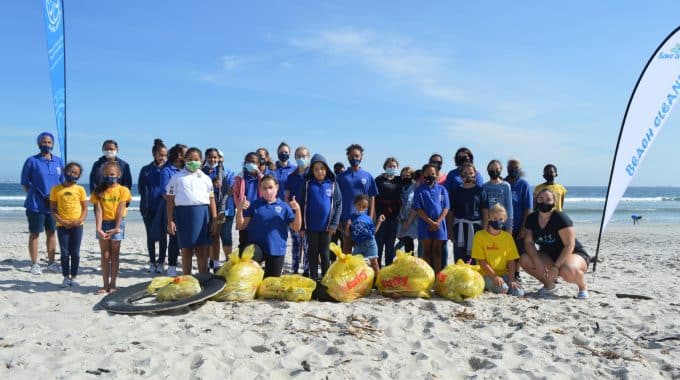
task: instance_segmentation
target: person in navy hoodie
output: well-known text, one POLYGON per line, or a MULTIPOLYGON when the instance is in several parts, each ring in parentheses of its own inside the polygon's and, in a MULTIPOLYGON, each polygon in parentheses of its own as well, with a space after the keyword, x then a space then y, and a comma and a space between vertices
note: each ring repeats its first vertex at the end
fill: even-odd
POLYGON ((167 149, 162 140, 163 139, 155 139, 152 149, 153 161, 140 170, 138 182, 138 190, 140 197, 140 210, 146 230, 147 240, 147 246, 149 257, 149 268, 146 272, 153 273, 162 273, 164 270, 164 266, 167 247, 167 237, 164 233, 162 236, 154 236, 152 229, 153 223, 162 201, 165 190, 161 183, 161 172, 167 161, 167 149), (159 244, 158 257, 157 259, 155 249, 157 240, 159 244))
POLYGON ((335 182, 336 178, 334 172, 330 169, 324 156, 315 153, 311 160, 311 169, 306 175, 306 180, 301 192, 300 205, 302 212, 304 234, 307 240, 309 263, 309 277, 315 280, 319 278, 318 269, 320 260, 321 266, 321 277, 324 276, 330 265, 329 244, 332 237, 337 229, 342 208, 342 199, 341 194, 335 182))
MULTIPOLYGON (((286 184, 284 200, 289 201, 294 197, 301 200, 301 194, 302 188, 306 180, 306 176, 309 171, 310 161, 310 154, 309 149, 304 146, 298 146, 295 151, 295 157, 297 169, 288 176, 286 184)), ((293 273, 297 273, 301 260, 303 267, 303 274, 308 276, 309 268, 309 262, 307 246, 307 242, 304 236, 304 232, 300 233, 291 230, 290 232, 292 243, 292 263, 291 268, 293 273)))
POLYGON ((50 190, 64 181, 64 164, 62 159, 51 153, 54 146, 54 136, 48 132, 42 132, 37 137, 37 143, 40 153, 27 158, 23 166, 21 174, 21 184, 26 194, 24 205, 29 226, 29 233, 28 244, 31 263, 30 274, 41 275, 42 271, 38 262, 38 242, 39 234, 45 231, 48 256, 49 261, 48 270, 56 272, 60 266, 55 261, 55 254, 57 241, 56 236, 56 221, 50 209, 50 190))
MULTIPOLYGON (((340 228, 344 231, 350 231, 347 227, 351 216, 356 210, 353 209, 355 197, 359 195, 368 195, 368 216, 375 221, 375 198, 378 194, 377 185, 372 175, 360 167, 364 150, 362 146, 358 144, 352 144, 346 148, 347 157, 350 167, 339 175, 337 177, 337 183, 342 195, 342 211, 340 219, 340 228)), ((342 241, 342 249, 344 253, 351 253, 353 242, 351 236, 346 233, 342 241)))
POLYGON ((279 186, 275 178, 270 175, 264 175, 259 182, 259 191, 262 196, 251 204, 247 199, 243 199, 238 206, 236 214, 236 221, 238 229, 248 229, 250 243, 255 244, 262 250, 265 267, 265 277, 280 277, 285 259, 287 237, 289 228, 296 232, 300 230, 302 221, 300 207, 294 196, 288 204, 277 197, 279 186))
POLYGON ((97 187, 103 182, 103 177, 102 168, 103 164, 109 161, 113 161, 117 163, 121 170, 121 175, 119 184, 126 187, 131 190, 132 188, 132 177, 129 164, 118 156, 118 145, 116 141, 108 138, 102 145, 102 151, 103 155, 94 163, 90 172, 89 181, 90 192, 93 193, 97 187))

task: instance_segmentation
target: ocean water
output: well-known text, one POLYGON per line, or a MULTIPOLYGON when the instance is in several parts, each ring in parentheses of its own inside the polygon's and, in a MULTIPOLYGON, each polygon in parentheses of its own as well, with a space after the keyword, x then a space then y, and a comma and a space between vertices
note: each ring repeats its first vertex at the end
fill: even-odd
MULTIPOLYGON (((660 223, 665 224, 680 223, 680 187, 629 187, 626 192, 609 223, 632 223, 631 215, 642 215, 642 223, 660 223)), ((606 186, 567 186, 568 192, 565 199, 565 211, 576 223, 599 224, 601 221, 606 193, 606 186)), ((0 183, 0 219, 15 218, 24 218, 25 211, 23 205, 25 194, 20 184, 0 183)), ((133 199, 128 210, 128 219, 141 219, 139 212, 139 197, 137 193, 136 184, 132 186, 133 199)))

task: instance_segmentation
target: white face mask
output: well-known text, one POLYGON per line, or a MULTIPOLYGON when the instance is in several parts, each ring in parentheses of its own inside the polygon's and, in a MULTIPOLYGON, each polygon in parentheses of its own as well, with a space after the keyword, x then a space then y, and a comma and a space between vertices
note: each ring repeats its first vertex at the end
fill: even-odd
POLYGON ((101 152, 103 153, 103 155, 108 159, 112 159, 116 157, 117 153, 117 151, 115 150, 105 150, 101 152))

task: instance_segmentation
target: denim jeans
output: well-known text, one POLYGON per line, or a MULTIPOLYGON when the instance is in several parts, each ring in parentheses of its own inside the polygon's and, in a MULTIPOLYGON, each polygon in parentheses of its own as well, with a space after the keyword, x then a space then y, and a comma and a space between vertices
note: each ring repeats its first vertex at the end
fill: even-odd
POLYGON ((65 277, 76 277, 78 273, 80 256, 80 248, 83 235, 83 226, 69 228, 59 227, 57 229, 57 235, 60 248, 60 256, 62 271, 62 275, 65 277))

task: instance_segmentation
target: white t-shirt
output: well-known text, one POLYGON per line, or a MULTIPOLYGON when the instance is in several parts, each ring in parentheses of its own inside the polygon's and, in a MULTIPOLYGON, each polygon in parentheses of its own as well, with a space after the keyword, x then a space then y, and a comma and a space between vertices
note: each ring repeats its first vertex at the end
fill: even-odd
POLYGON ((166 194, 174 196, 174 202, 176 206, 185 206, 206 205, 210 205, 210 198, 214 197, 214 192, 212 180, 200 170, 191 173, 185 168, 179 172, 172 176, 166 188, 166 194))

